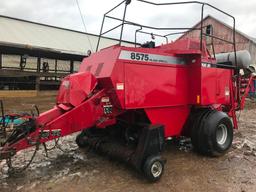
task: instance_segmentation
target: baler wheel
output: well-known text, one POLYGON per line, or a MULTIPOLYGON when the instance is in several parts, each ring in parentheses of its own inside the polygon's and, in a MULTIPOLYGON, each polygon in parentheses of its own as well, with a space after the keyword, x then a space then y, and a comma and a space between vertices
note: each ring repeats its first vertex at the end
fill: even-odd
POLYGON ((199 140, 201 130, 201 126, 203 119, 207 116, 208 116, 211 111, 208 109, 203 109, 198 111, 197 111, 192 115, 191 120, 192 125, 191 129, 191 138, 192 144, 194 148, 195 151, 199 153, 202 153, 201 144, 199 143, 200 139, 199 140))
POLYGON ((163 173, 164 169, 164 160, 160 157, 162 156, 156 155, 158 156, 149 156, 146 160, 143 167, 143 171, 146 178, 151 182, 155 182, 159 180, 160 180, 161 177, 163 173))
POLYGON ((87 132, 83 131, 78 135, 77 134, 76 140, 75 140, 77 145, 78 145, 79 148, 83 148, 88 146, 87 142, 86 141, 86 136, 87 138, 86 133, 87 132))
MULTIPOLYGON (((210 109, 208 113, 204 113, 203 116, 199 116, 198 120, 199 120, 197 129, 196 134, 197 137, 194 146, 195 146, 197 151, 201 154, 212 156, 220 156, 227 152, 231 145, 232 145, 233 137, 233 126, 231 121, 226 113, 218 111, 210 111, 210 109)), ((192 140, 193 142, 193 138, 192 136, 192 140)), ((194 139, 195 141, 195 136, 194 139)))
POLYGON ((230 119, 226 113, 219 111, 213 111, 207 118, 205 121, 206 122, 202 124, 202 127, 200 135, 200 141, 199 142, 201 146, 202 150, 203 153, 207 155, 214 156, 220 156, 224 154, 228 151, 232 144, 233 138, 233 125, 230 119))

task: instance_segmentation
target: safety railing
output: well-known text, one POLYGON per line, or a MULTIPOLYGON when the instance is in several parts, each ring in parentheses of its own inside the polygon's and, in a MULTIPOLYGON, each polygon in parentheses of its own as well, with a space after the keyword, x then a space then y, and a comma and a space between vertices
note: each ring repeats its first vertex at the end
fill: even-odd
POLYGON ((235 19, 232 15, 210 4, 202 2, 196 1, 181 2, 161 3, 157 3, 144 0, 133 0, 139 2, 156 6, 162 6, 181 5, 196 4, 201 6, 200 17, 200 22, 199 27, 177 28, 169 27, 164 27, 162 28, 144 25, 131 21, 126 20, 127 8, 131 1, 131 0, 124 0, 104 14, 100 30, 100 32, 96 48, 96 51, 98 51, 101 39, 105 35, 110 32, 116 29, 121 28, 119 40, 119 45, 121 45, 123 38, 124 26, 127 25, 136 26, 139 28, 135 30, 135 35, 134 42, 135 46, 138 45, 137 38, 137 34, 140 33, 157 36, 165 39, 167 44, 170 36, 174 35, 185 34, 189 31, 193 31, 196 30, 200 32, 200 50, 204 49, 203 48, 203 37, 206 36, 232 45, 235 56, 235 66, 237 67, 236 49, 235 24, 235 19), (221 13, 232 19, 233 23, 232 31, 233 37, 231 41, 227 39, 213 35, 214 34, 205 33, 204 30, 207 26, 203 26, 205 7, 209 7, 216 11, 221 13), (107 30, 108 31, 103 31, 106 18, 121 22, 121 23, 112 28, 107 30), (124 4, 124 8, 122 18, 115 17, 108 15, 120 6, 124 4), (154 33, 150 33, 142 29, 150 29, 160 31, 171 31, 165 35, 154 33))

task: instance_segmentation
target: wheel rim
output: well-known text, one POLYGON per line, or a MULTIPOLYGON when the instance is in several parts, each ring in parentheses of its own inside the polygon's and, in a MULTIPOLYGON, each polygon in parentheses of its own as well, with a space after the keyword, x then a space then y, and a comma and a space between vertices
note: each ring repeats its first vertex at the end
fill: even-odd
POLYGON ((157 161, 155 162, 154 163, 151 168, 151 172, 152 174, 155 178, 160 176, 162 172, 163 167, 162 166, 161 162, 157 161))
POLYGON ((228 135, 227 126, 223 124, 220 124, 217 129, 216 136, 217 143, 220 145, 222 145, 226 142, 228 135))

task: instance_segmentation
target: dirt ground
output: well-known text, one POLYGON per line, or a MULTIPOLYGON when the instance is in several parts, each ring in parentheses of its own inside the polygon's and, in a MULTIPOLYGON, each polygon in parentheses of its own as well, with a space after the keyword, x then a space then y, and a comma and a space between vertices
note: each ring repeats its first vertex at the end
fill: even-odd
MULTIPOLYGON (((256 121, 255 117, 256 111, 256 104, 252 101, 248 101, 245 110, 241 112, 239 119, 239 130, 235 132, 235 136, 232 149, 226 154, 219 158, 211 158, 198 155, 191 148, 191 144, 186 140, 178 144, 168 144, 163 155, 167 160, 164 174, 160 181, 153 184, 149 183, 138 173, 128 166, 120 162, 114 161, 96 154, 88 149, 78 149, 74 141, 76 134, 67 137, 61 141, 61 149, 56 148, 49 152, 49 158, 45 157, 45 152, 41 147, 34 161, 26 171, 20 174, 12 175, 8 175, 7 168, 5 161, 0 162, 0 191, 8 192, 17 191, 45 191, 49 192, 54 191, 60 192, 67 191, 71 192, 84 191, 99 191, 103 192, 112 191, 170 191, 175 192, 192 191, 245 192, 256 192, 256 121)), ((43 96, 35 98, 4 99, 6 109, 13 112, 28 111, 32 104, 37 104, 42 112, 54 106, 55 97, 51 96, 43 96)), ((25 155, 21 152, 20 156, 25 155)))

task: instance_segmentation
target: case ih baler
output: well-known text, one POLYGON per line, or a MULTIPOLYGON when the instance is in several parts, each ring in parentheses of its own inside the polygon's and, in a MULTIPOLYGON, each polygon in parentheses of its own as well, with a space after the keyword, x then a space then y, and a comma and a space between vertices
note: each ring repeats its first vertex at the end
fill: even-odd
MULTIPOLYGON (((6 130, 9 124, 22 117, 24 121, 13 128, 11 133, 2 144, 0 155, 0 159, 6 159, 9 166, 13 157, 19 151, 33 146, 38 148, 39 144, 65 136, 75 132, 82 131, 75 140, 80 147, 90 146, 97 151, 120 159, 130 164, 143 173, 150 181, 157 181, 163 173, 165 161, 160 157, 166 139, 184 136, 190 137, 196 151, 202 154, 216 156, 224 154, 231 147, 233 136, 233 129, 237 129, 236 111, 243 109, 245 96, 248 94, 251 74, 247 68, 250 63, 250 55, 246 52, 235 52, 235 38, 231 41, 224 40, 234 46, 234 52, 220 55, 210 54, 204 36, 212 39, 217 38, 210 32, 211 26, 203 26, 203 21, 199 29, 189 29, 199 31, 200 36, 199 40, 189 39, 180 39, 174 42, 154 47, 154 42, 149 42, 138 47, 128 47, 116 45, 103 49, 91 55, 83 60, 79 72, 65 77, 62 81, 57 98, 56 106, 52 109, 37 116, 11 114, 2 116, 2 132, 7 136, 6 130), (239 74, 240 69, 245 70, 243 75, 239 74)), ((126 9, 130 2, 126 0, 105 14, 103 21, 107 17, 121 21, 121 30, 120 45, 124 25, 131 25, 141 27, 136 32, 146 33, 143 29, 156 29, 125 20, 126 9), (123 19, 118 19, 108 15, 111 11, 124 4, 125 8, 123 19)), ((138 0, 138 2, 158 6, 176 4, 172 3, 159 4, 138 0)), ((208 4, 197 2, 188 2, 184 4, 196 3, 203 6, 209 6, 229 16, 224 12, 208 4)), ((103 24, 98 44, 103 33, 103 24)))

